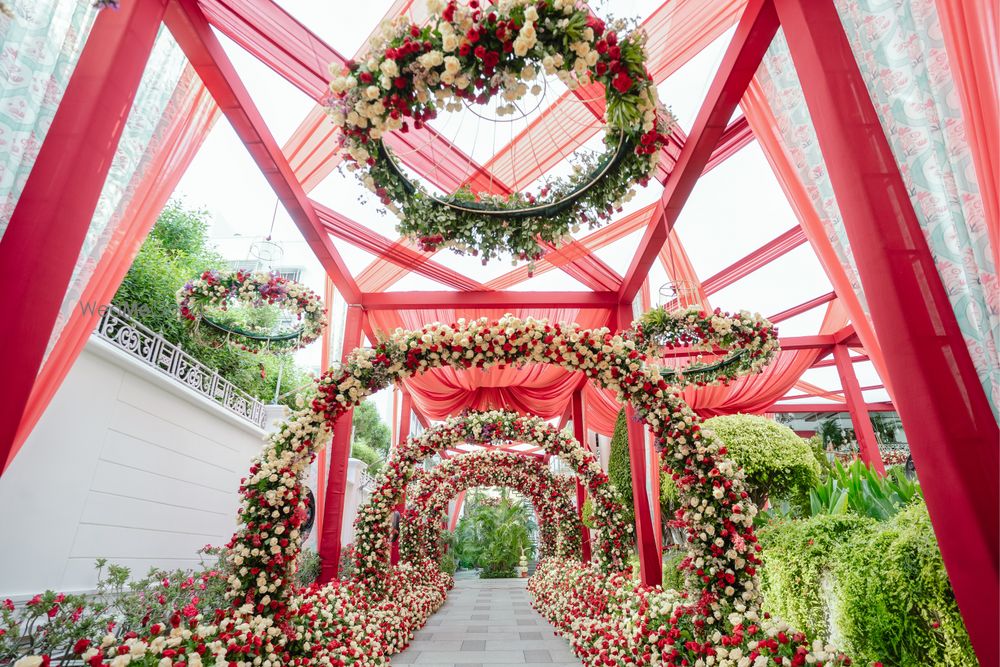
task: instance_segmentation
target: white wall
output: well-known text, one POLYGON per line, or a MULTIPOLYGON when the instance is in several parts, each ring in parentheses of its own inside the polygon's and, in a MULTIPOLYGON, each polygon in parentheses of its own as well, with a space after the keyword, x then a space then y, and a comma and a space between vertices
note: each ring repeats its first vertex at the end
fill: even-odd
POLYGON ((235 526, 239 480, 248 470, 249 460, 263 446, 263 431, 99 340, 90 340, 40 421, 0 481, 0 598, 33 594, 49 588, 68 592, 93 589, 97 578, 93 560, 100 557, 131 567, 140 576, 152 565, 165 568, 198 566, 197 549, 207 544, 220 545, 229 540, 235 526))

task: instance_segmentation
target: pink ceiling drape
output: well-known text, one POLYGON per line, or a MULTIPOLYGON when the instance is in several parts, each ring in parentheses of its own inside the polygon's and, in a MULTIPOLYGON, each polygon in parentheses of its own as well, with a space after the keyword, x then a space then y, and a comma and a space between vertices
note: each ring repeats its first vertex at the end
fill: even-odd
MULTIPOLYGON (((560 417, 565 413, 574 392, 580 385, 580 376, 555 366, 530 365, 522 368, 509 366, 493 368, 489 370, 440 368, 405 380, 404 384, 419 412, 432 419, 442 419, 466 409, 504 408, 548 418, 560 417)), ((550 308, 534 309, 444 309, 427 310, 371 311, 369 317, 375 331, 389 332, 399 327, 407 329, 419 329, 429 322, 454 323, 459 317, 469 320, 484 317, 495 319, 509 312, 519 317, 533 317, 558 322, 575 322, 584 328, 604 327, 610 315, 607 309, 550 308)))

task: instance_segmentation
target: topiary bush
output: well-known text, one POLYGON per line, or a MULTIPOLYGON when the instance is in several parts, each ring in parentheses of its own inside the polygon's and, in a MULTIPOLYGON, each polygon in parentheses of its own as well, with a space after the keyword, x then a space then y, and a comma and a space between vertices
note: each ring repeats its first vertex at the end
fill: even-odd
POLYGON ((762 507, 765 500, 776 501, 786 499, 803 506, 807 503, 809 490, 819 482, 820 467, 809 445, 788 427, 761 416, 737 414, 711 418, 704 422, 704 427, 713 431, 725 444, 731 458, 741 466, 745 472, 750 494, 758 507, 762 507))
POLYGON ((368 464, 368 473, 374 475, 379 471, 383 463, 382 455, 363 441, 357 440, 352 443, 351 450, 351 457, 362 461, 368 464))
POLYGON ((624 408, 619 411, 612 437, 608 465, 608 475, 619 496, 623 509, 623 519, 633 523, 635 519, 632 491, 632 478, 629 451, 628 426, 626 412, 624 408))
POLYGON ((764 549, 761 582, 765 609, 790 625, 850 653, 860 665, 878 661, 887 666, 914 667, 929 665, 964 666, 977 663, 950 585, 924 503, 918 500, 885 522, 854 514, 820 515, 802 520, 774 521, 757 534, 764 549))

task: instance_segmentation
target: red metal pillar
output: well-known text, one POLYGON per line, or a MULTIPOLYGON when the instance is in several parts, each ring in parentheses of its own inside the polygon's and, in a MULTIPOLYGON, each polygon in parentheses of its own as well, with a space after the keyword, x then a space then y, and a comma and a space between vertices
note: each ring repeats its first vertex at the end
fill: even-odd
POLYGON ((906 189, 850 47, 833 0, 774 0, 826 163, 895 394, 894 399, 906 431, 944 561, 972 642, 982 665, 1000 665, 996 630, 1000 625, 1000 584, 998 482, 1000 431, 984 393, 906 189))
POLYGON ((0 328, 0 365, 5 369, 0 397, 0 471, 7 467, 9 454, 62 304, 165 10, 166 0, 124 3, 118 11, 100 11, 0 243, 0 312, 4 312, 4 326, 0 328))
MULTIPOLYGON (((647 491, 647 478, 645 460, 646 453, 645 442, 645 427, 638 420, 632 406, 626 405, 628 428, 629 454, 633 488, 632 488, 636 528, 637 547, 640 566, 640 577, 643 584, 654 586, 662 583, 662 564, 654 537, 649 498, 647 491)), ((632 318, 632 307, 621 303, 617 311, 617 326, 619 330, 630 325, 632 318)))
MULTIPOLYGON (((572 396, 572 413, 574 437, 582 447, 586 447, 586 427, 585 422, 582 389, 577 389, 572 396)), ((583 562, 589 562, 591 558, 591 546, 590 531, 588 527, 581 525, 581 557, 583 562)), ((582 483, 579 475, 576 475, 576 496, 578 516, 582 519, 584 505, 586 497, 586 488, 582 483)))
MULTIPOLYGON (((341 537, 347 481, 347 470, 351 447, 353 408, 336 420, 330 445, 330 466, 326 492, 323 525, 319 543, 319 554, 321 558, 321 570, 319 582, 324 583, 337 579, 341 552, 341 537)), ((351 351, 360 345, 364 315, 361 306, 351 305, 347 311, 343 343, 342 362, 346 360, 351 351)))
MULTIPOLYGON (((316 460, 317 470, 317 486, 315 494, 315 500, 316 504, 315 511, 317 535, 322 535, 323 519, 325 507, 325 498, 328 467, 327 462, 327 448, 325 445, 317 454, 316 460)), ((334 292, 335 288, 331 280, 327 276, 324 289, 324 305, 327 314, 326 319, 327 329, 324 333, 321 342, 321 357, 320 364, 321 372, 326 370, 330 366, 331 356, 331 339, 334 292)))
POLYGON ((454 532, 456 528, 461 514, 461 510, 466 496, 466 490, 464 490, 459 492, 455 499, 455 504, 450 519, 448 527, 450 531, 454 532))
POLYGON ((881 475, 886 475, 885 470, 874 431, 860 386, 856 377, 848 349, 845 345, 839 344, 833 347, 834 358, 839 375, 858 443, 861 459, 867 464, 872 467, 881 475))
MULTIPOLYGON (((409 436, 412 414, 412 399, 409 393, 403 390, 400 418, 396 446, 399 447, 407 440, 409 436)), ((402 516, 406 505, 406 490, 405 487, 401 490, 399 500, 393 509, 402 516)), ((399 559, 398 536, 397 541, 392 547, 390 561, 391 565, 396 565, 399 559)))

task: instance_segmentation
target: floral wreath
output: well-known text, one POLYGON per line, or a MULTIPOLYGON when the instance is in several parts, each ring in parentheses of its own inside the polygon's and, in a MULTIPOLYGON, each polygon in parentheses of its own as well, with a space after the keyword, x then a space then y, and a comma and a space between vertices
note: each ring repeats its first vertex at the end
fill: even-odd
POLYGON ((646 184, 654 172, 668 131, 655 88, 645 66, 644 34, 639 31, 626 32, 622 22, 610 26, 589 12, 584 0, 500 0, 494 7, 474 0, 463 6, 456 1, 429 0, 430 18, 423 26, 411 25, 405 17, 398 18, 369 43, 369 57, 332 71, 330 115, 343 132, 344 152, 361 181, 400 217, 399 232, 419 241, 426 251, 445 246, 462 254, 481 254, 483 263, 506 252, 522 259, 537 259, 545 243, 558 244, 582 224, 597 227, 634 194, 635 183, 646 184), (540 93, 541 83, 534 83, 541 72, 556 76, 571 90, 593 83, 603 85, 607 129, 604 155, 576 164, 574 177, 546 180, 538 192, 495 195, 472 192, 467 186, 448 197, 436 197, 405 175, 383 140, 386 132, 423 128, 443 108, 458 110, 462 104, 484 103, 500 93, 506 102, 499 113, 513 113, 517 101, 530 91, 540 93))
MULTIPOLYGON (((621 570, 626 566, 634 527, 623 518, 623 510, 609 483, 609 479, 592 453, 587 450, 567 431, 561 431, 541 418, 497 410, 481 412, 471 411, 448 419, 407 440, 395 450, 381 472, 369 502, 360 508, 355 523, 355 575, 367 579, 378 579, 388 568, 388 532, 387 521, 407 484, 413 482, 420 461, 449 447, 466 442, 482 443, 503 440, 524 442, 540 446, 548 453, 559 457, 576 471, 594 500, 594 522, 601 535, 601 548, 596 551, 598 563, 603 571, 621 570)), ((424 485, 423 479, 433 473, 424 473, 417 484, 424 485)), ((403 330, 398 330, 391 340, 403 330)))
POLYGON ((408 498, 408 504, 400 535, 400 554, 405 560, 416 563, 426 560, 437 561, 440 555, 439 521, 449 502, 461 491, 478 486, 495 486, 512 488, 529 499, 538 517, 540 559, 551 556, 579 559, 581 530, 582 526, 574 502, 546 464, 539 457, 498 450, 479 450, 445 460, 424 476, 408 498))
POLYGON ((326 328, 326 311, 320 296, 302 284, 283 277, 276 272, 260 272, 207 270, 198 278, 187 282, 177 293, 176 298, 180 317, 198 328, 200 335, 207 331, 211 337, 221 342, 230 340, 235 334, 240 342, 236 344, 242 349, 253 352, 289 352, 306 346, 318 339, 326 328), (234 301, 250 306, 277 305, 294 316, 298 324, 294 329, 273 334, 261 334, 215 320, 206 312, 210 307, 225 310, 234 301), (201 329, 201 322, 209 326, 201 329))
POLYGON ((704 384, 714 382, 726 383, 743 375, 759 372, 771 359, 778 346, 776 330, 761 315, 744 313, 736 319, 717 308, 709 313, 697 305, 680 311, 670 312, 665 306, 648 310, 635 322, 629 335, 649 357, 658 357, 664 349, 687 348, 693 351, 702 351, 718 358, 708 362, 701 361, 701 355, 693 362, 673 371, 673 384, 704 384))

